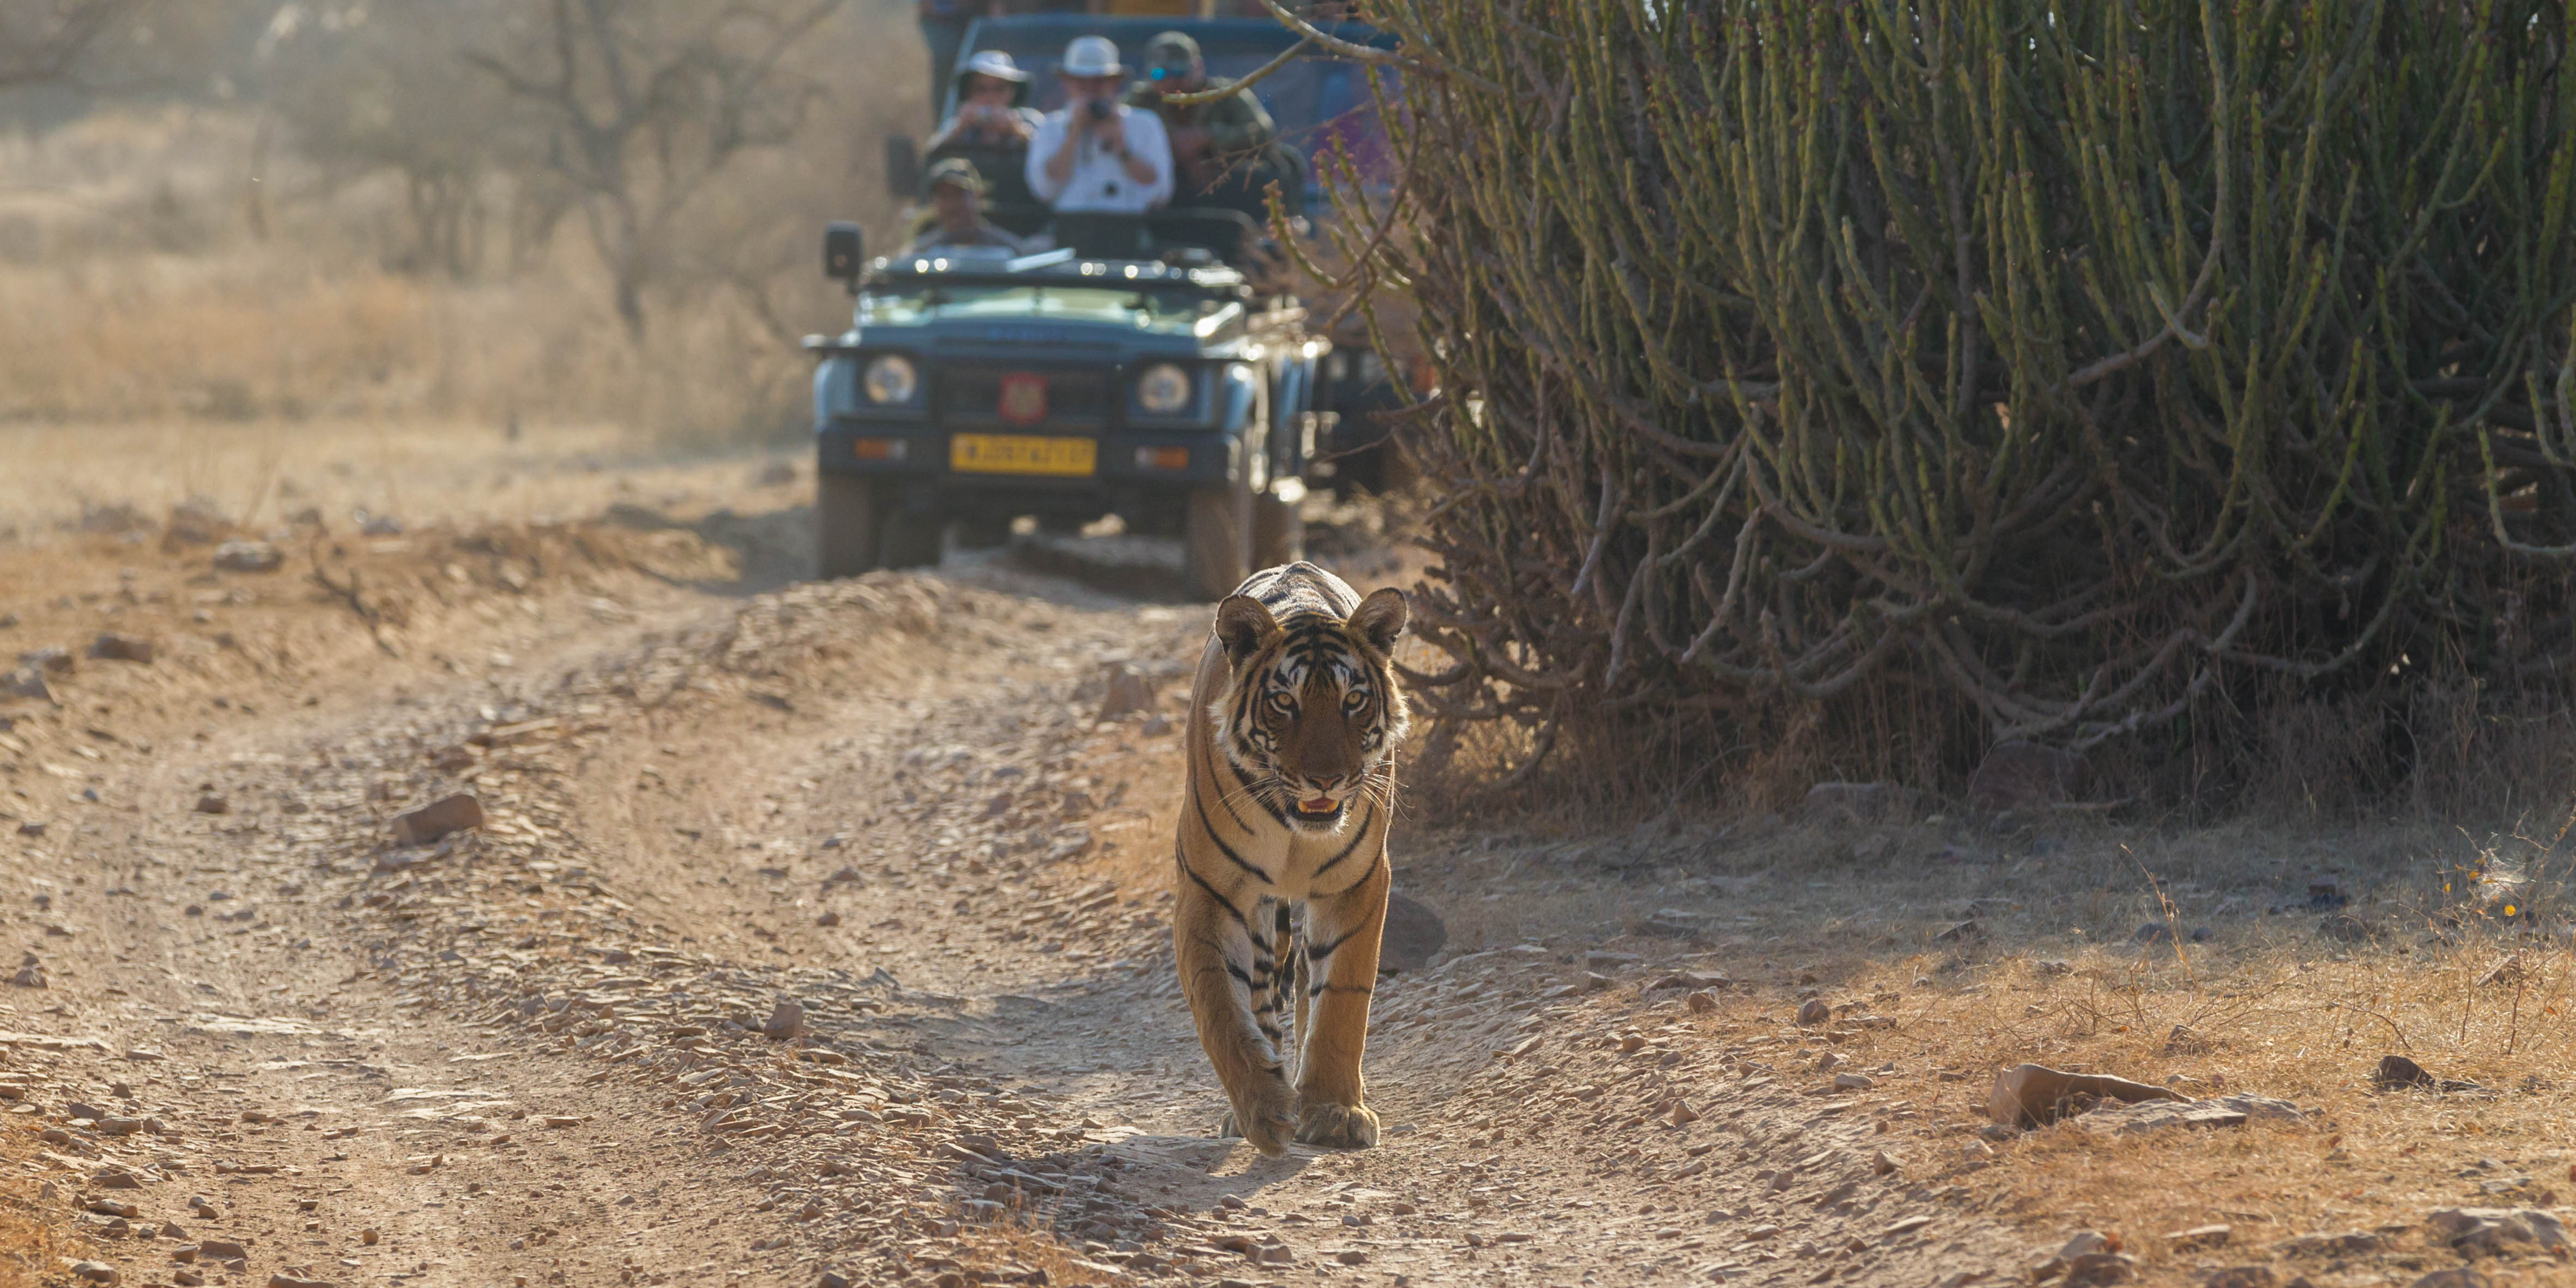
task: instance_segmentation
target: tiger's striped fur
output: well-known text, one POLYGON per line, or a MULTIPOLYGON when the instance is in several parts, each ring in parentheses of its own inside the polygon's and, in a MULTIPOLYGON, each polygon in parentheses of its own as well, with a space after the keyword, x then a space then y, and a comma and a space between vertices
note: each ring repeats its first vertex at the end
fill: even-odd
POLYGON ((1361 1063, 1390 879, 1385 849, 1395 790, 1391 755, 1409 723, 1388 659, 1408 617, 1403 594, 1389 587, 1362 599, 1340 578, 1302 561, 1256 574, 1220 605, 1193 686, 1186 746, 1189 768, 1176 839, 1177 891, 1174 933, 1178 969, 1204 1047, 1233 1107, 1225 1134, 1241 1134, 1264 1153, 1279 1154, 1290 1140, 1354 1148, 1376 1143, 1377 1117, 1366 1105, 1361 1063))

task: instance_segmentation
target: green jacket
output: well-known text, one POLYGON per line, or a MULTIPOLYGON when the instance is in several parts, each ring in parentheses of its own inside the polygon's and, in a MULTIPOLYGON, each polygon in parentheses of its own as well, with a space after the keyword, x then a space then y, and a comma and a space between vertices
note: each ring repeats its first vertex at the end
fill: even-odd
POLYGON ((1212 152, 1219 157, 1232 158, 1268 147, 1277 137, 1275 124, 1250 90, 1239 90, 1229 96, 1208 103, 1187 107, 1166 107, 1162 102, 1162 91, 1145 83, 1131 87, 1125 101, 1129 106, 1158 113, 1167 127, 1202 127, 1210 129, 1212 152))

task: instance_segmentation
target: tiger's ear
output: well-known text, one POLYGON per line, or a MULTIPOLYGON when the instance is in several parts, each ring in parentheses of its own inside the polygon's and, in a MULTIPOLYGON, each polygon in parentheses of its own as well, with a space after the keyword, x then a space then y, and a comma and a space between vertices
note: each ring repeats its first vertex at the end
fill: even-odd
POLYGON ((1247 595, 1237 594, 1229 597, 1218 606, 1214 632, 1222 644, 1231 664, 1239 665, 1280 629, 1270 612, 1259 600, 1247 595))
POLYGON ((1386 653, 1403 633, 1410 617, 1405 593, 1394 587, 1385 587, 1367 596, 1348 619, 1349 627, 1378 651, 1386 653))

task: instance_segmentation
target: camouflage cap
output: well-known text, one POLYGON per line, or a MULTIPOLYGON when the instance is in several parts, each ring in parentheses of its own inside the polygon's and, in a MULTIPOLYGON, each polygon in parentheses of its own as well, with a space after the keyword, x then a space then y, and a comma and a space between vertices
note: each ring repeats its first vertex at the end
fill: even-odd
POLYGON ((1196 40, 1186 33, 1178 31, 1166 31, 1153 37, 1147 44, 1143 60, 1148 66, 1180 70, 1198 63, 1201 58, 1201 49, 1196 40))
POLYGON ((948 157, 938 161, 930 167, 925 180, 925 191, 932 191, 944 184, 954 184, 979 195, 986 191, 986 183, 971 160, 961 157, 948 157))

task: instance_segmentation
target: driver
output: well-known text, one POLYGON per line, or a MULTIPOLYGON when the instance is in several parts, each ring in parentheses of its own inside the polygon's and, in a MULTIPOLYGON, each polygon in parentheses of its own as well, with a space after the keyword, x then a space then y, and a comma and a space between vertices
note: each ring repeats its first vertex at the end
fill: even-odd
POLYGON ((1229 95, 1195 106, 1172 106, 1164 101, 1167 93, 1199 93, 1209 85, 1199 44, 1185 32, 1167 31, 1150 40, 1144 58, 1147 77, 1127 94, 1128 105, 1158 114, 1169 136, 1180 191, 1194 198, 1215 195, 1228 178, 1229 167, 1241 169, 1248 181, 1251 169, 1267 165, 1278 132, 1272 120, 1251 90, 1239 88, 1229 95))
POLYGON ((990 249, 1017 256, 1033 248, 1030 243, 991 223, 981 215, 981 200, 986 184, 972 162, 959 156, 936 161, 927 175, 932 210, 931 217, 899 254, 911 255, 940 250, 990 249))
POLYGON ((1119 101, 1126 71, 1114 42, 1100 36, 1081 36, 1070 41, 1058 77, 1070 95, 1064 108, 1046 115, 1028 152, 1026 175, 1030 190, 1059 213, 1140 214, 1168 202, 1173 190, 1172 154, 1161 120, 1152 112, 1132 109, 1119 101))
POLYGON ((933 153, 952 146, 999 148, 1025 147, 1036 132, 1042 118, 1024 105, 1028 92, 1029 73, 1017 67, 1007 52, 986 49, 973 55, 957 75, 955 115, 929 140, 926 150, 933 153))

